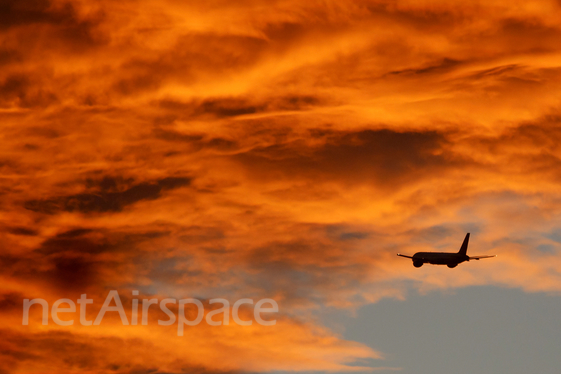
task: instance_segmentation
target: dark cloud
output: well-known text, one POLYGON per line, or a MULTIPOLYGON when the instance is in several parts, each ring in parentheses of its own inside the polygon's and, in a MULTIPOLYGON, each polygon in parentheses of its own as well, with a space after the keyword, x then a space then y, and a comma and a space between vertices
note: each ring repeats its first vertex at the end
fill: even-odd
POLYGON ((0 86, 0 93, 4 96, 18 96, 23 95, 28 88, 30 83, 29 79, 26 75, 20 74, 16 74, 18 75, 13 75, 9 76, 4 80, 0 86))
POLYGON ((542 52, 552 50, 556 45, 558 47, 561 43, 561 28, 557 27, 553 27, 545 24, 540 20, 535 18, 507 18, 502 20, 499 25, 499 31, 496 35, 500 38, 512 48, 516 50, 521 49, 531 50, 537 52, 542 52))
POLYGON ((270 109, 274 111, 278 110, 281 111, 285 110, 290 111, 307 109, 315 106, 326 105, 325 99, 319 96, 309 95, 289 95, 283 97, 275 98, 271 100, 270 109))
POLYGON ((55 93, 49 89, 43 88, 37 83, 42 81, 42 77, 31 74, 18 73, 7 76, 0 84, 0 106, 8 107, 13 106, 17 106, 25 108, 40 107, 44 107, 56 103, 58 99, 55 93))
POLYGON ((478 71, 470 75, 470 78, 475 79, 485 79, 494 76, 494 77, 501 76, 521 69, 524 67, 516 64, 510 64, 508 65, 496 66, 491 68, 478 71))
POLYGON ((132 96, 151 91, 156 90, 164 83, 164 73, 160 72, 157 73, 152 69, 147 68, 145 72, 141 72, 134 74, 129 73, 130 77, 121 79, 113 85, 114 90, 122 95, 127 96, 132 95, 132 96))
POLYGON ((6 107, 15 106, 30 108, 40 106, 47 106, 57 102, 57 97, 53 92, 48 89, 44 89, 31 82, 41 81, 41 78, 33 79, 28 75, 19 73, 7 76, 2 83, 0 81, 0 106, 6 107))
POLYGON ((96 237, 93 235, 86 235, 93 230, 85 229, 73 229, 75 230, 66 231, 44 241, 38 251, 42 254, 48 255, 50 254, 66 252, 71 252, 87 254, 98 254, 106 252, 116 251, 119 247, 109 241, 105 235, 103 235, 96 237))
POLYGON ((181 133, 177 131, 166 129, 159 128, 155 128, 153 132, 156 138, 168 141, 175 141, 195 144, 200 142, 204 139, 204 135, 200 134, 187 134, 181 133))
POLYGON ((168 99, 159 101, 158 104, 161 108, 172 111, 179 111, 182 117, 191 119, 203 117, 212 118, 224 118, 235 117, 248 114, 265 113, 279 111, 295 111, 308 109, 315 106, 324 105, 327 100, 317 95, 285 95, 287 96, 269 97, 262 99, 250 99, 241 97, 237 98, 213 98, 200 101, 186 102, 182 102, 168 99))
POLYGON ((277 178, 284 178, 290 175, 297 175, 308 178, 335 178, 345 182, 372 182, 379 185, 394 186, 418 178, 428 177, 434 173, 462 163, 443 152, 443 146, 448 142, 444 134, 434 131, 411 131, 401 132, 384 129, 380 130, 368 130, 357 132, 329 132, 323 136, 321 131, 315 133, 324 138, 324 144, 316 148, 309 148, 300 143, 275 144, 267 147, 256 148, 246 153, 237 155, 237 159, 250 170, 258 172, 260 177, 277 178))
POLYGON ((247 114, 251 114, 264 111, 266 106, 262 104, 260 105, 252 104, 245 100, 240 98, 217 98, 215 99, 209 99, 198 102, 191 102, 185 103, 168 99, 160 101, 158 104, 162 108, 170 110, 180 110, 185 117, 192 117, 211 116, 219 118, 226 117, 232 117, 247 114))
MULTIPOLYGON (((76 10, 71 2, 67 2, 60 4, 47 0, 34 0, 22 2, 15 0, 0 0, 0 31, 5 31, 6 29, 18 27, 31 27, 36 33, 37 29, 33 26, 42 25, 50 25, 50 30, 42 30, 49 37, 42 39, 50 43, 58 39, 65 43, 61 45, 66 49, 70 49, 76 51, 82 51, 86 48, 100 43, 102 37, 96 31, 97 25, 102 21, 102 14, 90 12, 89 18, 85 19, 79 17, 76 10)), ((31 36, 28 34, 24 33, 18 37, 31 36)))
POLYGON ((171 150, 165 155, 170 156, 175 156, 187 153, 193 154, 196 152, 203 150, 213 150, 221 152, 231 152, 239 149, 240 145, 238 141, 232 139, 228 139, 224 137, 211 137, 200 134, 194 134, 184 133, 171 129, 157 127, 152 131, 155 138, 163 140, 167 142, 182 143, 180 148, 176 148, 175 150, 171 150))
POLYGON ((291 22, 283 22, 279 23, 272 23, 268 24, 263 27, 263 31, 267 38, 267 39, 272 41, 277 47, 279 44, 285 46, 290 43, 300 39, 308 32, 311 25, 310 24, 306 25, 301 23, 291 22))
POLYGON ((105 178, 100 181, 98 186, 100 190, 90 193, 84 193, 41 200, 30 200, 25 202, 25 209, 47 214, 54 214, 59 211, 89 213, 120 212, 126 207, 142 200, 153 200, 158 199, 163 191, 174 189, 190 185, 192 179, 184 177, 169 177, 151 183, 147 182, 133 185, 122 191, 113 192, 111 189, 114 183, 117 187, 117 179, 105 178))
POLYGON ((470 21, 470 16, 463 13, 461 9, 444 5, 442 6, 418 6, 412 3, 408 4, 402 4, 395 6, 382 1, 366 5, 365 8, 369 10, 370 16, 374 19, 391 21, 390 22, 415 29, 416 32, 427 33, 438 32, 444 29, 449 29, 454 26, 458 27, 460 25, 470 21))
POLYGON ((14 292, 4 294, 0 294, 0 312, 12 312, 17 310, 19 311, 21 307, 24 296, 23 294, 14 292))
POLYGON ((133 178, 124 178, 121 176, 105 176, 101 179, 87 178, 85 184, 87 188, 97 188, 104 192, 115 192, 125 190, 131 185, 135 183, 133 178))
MULTIPOLYGON (((48 256, 38 252, 23 256, 17 257, 6 255, 0 257, 0 264, 5 268, 5 275, 16 279, 24 280, 27 282, 36 282, 44 287, 53 289, 62 292, 66 295, 73 294, 78 294, 93 287, 97 287, 104 284, 101 274, 112 274, 115 269, 119 267, 118 263, 101 260, 97 260, 86 254, 80 254, 80 248, 65 248, 68 253, 57 254, 48 256)), ((33 297, 35 296, 26 294, 25 297, 33 297)))
POLYGON ((97 268, 105 264, 99 264, 93 261, 78 257, 76 258, 71 258, 59 257, 54 259, 53 258, 54 269, 44 273, 44 279, 51 280, 56 288, 63 290, 79 290, 82 292, 89 287, 98 283, 100 279, 100 275, 97 268))
POLYGON ((231 99, 224 100, 207 100, 200 104, 195 114, 213 114, 219 117, 228 117, 237 116, 245 114, 251 114, 262 111, 264 110, 264 106, 249 105, 241 100, 231 99))
POLYGON ((116 286, 131 282, 160 261, 160 256, 166 253, 152 250, 161 248, 160 240, 166 241, 173 233, 160 224, 159 229, 126 231, 113 231, 105 229, 75 228, 63 231, 46 239, 33 250, 19 256, 4 254, 0 256, 0 265, 4 270, 5 276, 30 282, 36 282, 44 287, 53 289, 66 295, 95 290, 102 288, 106 285, 116 286))
POLYGON ((57 234, 43 241, 40 246, 35 251, 43 255, 47 255, 69 253, 95 255, 106 253, 128 253, 136 250, 135 246, 143 242, 157 239, 168 236, 171 232, 168 230, 157 230, 126 232, 112 232, 106 229, 75 228, 57 234))
POLYGON ((0 0, 0 30, 15 26, 38 23, 49 23, 56 24, 62 21, 73 18, 68 8, 61 12, 55 12, 51 11, 51 2, 47 0, 34 0, 22 2, 15 0, 0 0))
POLYGON ((38 231, 37 230, 24 227, 7 227, 6 230, 10 233, 16 235, 30 236, 34 236, 38 235, 38 231))
MULTIPOLYGON (((13 30, 12 39, 19 42, 15 56, 19 56, 20 60, 32 64, 37 58, 38 54, 45 52, 44 47, 51 50, 49 57, 62 53, 83 53, 89 49, 107 43, 107 37, 100 32, 98 26, 104 21, 102 12, 89 11, 86 16, 79 15, 73 2, 58 2, 43 0, 20 1, 8 0, 0 0, 0 32, 13 30)), ((52 68, 47 58, 41 66, 40 70, 32 73, 41 76, 52 68)))
POLYGON ((417 68, 411 68, 397 71, 393 71, 389 73, 393 75, 406 74, 442 74, 450 71, 462 64, 463 62, 448 58, 444 58, 444 59, 434 64, 430 64, 429 66, 417 68))

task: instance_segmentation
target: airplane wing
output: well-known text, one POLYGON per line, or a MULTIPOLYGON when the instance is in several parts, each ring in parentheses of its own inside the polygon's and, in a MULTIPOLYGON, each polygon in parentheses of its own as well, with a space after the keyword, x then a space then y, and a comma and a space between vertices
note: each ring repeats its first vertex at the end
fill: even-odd
POLYGON ((413 258, 413 257, 401 254, 398 253, 397 256, 399 256, 409 258, 413 258))
POLYGON ((487 255, 485 256, 470 256, 469 259, 472 260, 478 260, 483 258, 487 258, 498 257, 495 255, 487 255))

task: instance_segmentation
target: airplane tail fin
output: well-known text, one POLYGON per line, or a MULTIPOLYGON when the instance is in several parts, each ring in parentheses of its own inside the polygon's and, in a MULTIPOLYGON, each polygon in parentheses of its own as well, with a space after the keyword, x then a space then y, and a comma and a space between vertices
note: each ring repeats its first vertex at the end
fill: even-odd
POLYGON ((467 255, 467 251, 470 234, 471 233, 467 233, 462 245, 458 253, 459 254, 463 255, 467 255))

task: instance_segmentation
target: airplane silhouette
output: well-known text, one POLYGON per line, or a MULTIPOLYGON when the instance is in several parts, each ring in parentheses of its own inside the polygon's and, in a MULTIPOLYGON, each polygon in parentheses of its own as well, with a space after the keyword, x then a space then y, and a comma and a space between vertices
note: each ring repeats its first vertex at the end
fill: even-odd
POLYGON ((486 258, 496 257, 496 255, 480 256, 467 256, 467 250, 470 234, 468 232, 458 253, 437 252, 420 252, 416 253, 412 256, 403 255, 398 253, 397 255, 402 257, 411 258, 415 267, 419 268, 425 263, 440 265, 446 265, 450 268, 454 268, 459 264, 466 261, 475 260, 486 258))

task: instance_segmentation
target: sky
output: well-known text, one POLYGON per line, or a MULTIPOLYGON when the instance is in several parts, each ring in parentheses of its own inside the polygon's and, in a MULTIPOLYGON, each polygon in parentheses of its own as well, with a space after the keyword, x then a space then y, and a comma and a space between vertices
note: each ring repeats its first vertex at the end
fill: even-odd
MULTIPOLYGON (((561 1, 504 1, 401 0, 387 1, 274 0, 206 1, 151 0, 0 0, 0 334, 0 373, 337 373, 341 372, 464 373, 556 373, 559 367, 561 266, 561 42, 561 1), (29 325, 22 325, 23 299, 78 300, 83 293, 93 300, 86 317, 94 319, 110 290, 117 290, 128 315, 135 299, 197 298, 211 311, 210 299, 274 299, 279 312, 266 314, 276 325, 187 326, 184 336, 177 336, 176 327, 156 324, 164 313, 153 312, 147 326, 123 326, 118 313, 109 311, 99 326, 41 324, 41 307, 32 305, 29 325), (499 255, 453 268, 426 265, 418 269, 396 253, 458 250, 467 231, 471 233, 469 255, 499 255)), ((246 305, 239 314, 250 321, 254 310, 246 305)))

